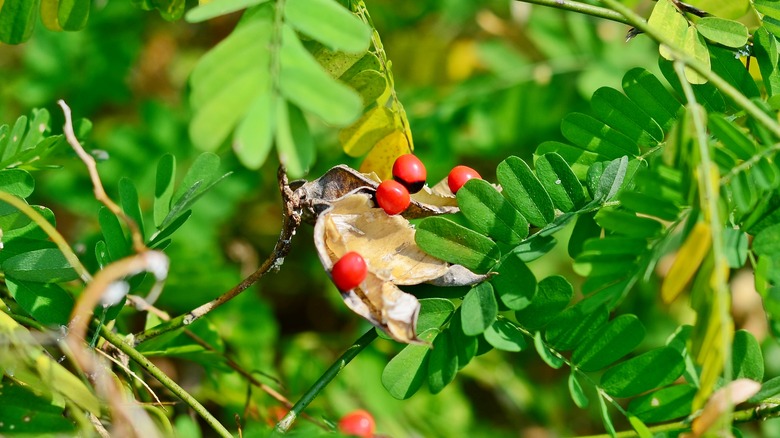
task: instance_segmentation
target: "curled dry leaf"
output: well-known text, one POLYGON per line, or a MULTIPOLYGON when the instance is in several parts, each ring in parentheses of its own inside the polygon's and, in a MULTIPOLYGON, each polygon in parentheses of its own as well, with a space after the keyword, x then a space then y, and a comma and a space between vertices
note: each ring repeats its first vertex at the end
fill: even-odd
POLYGON ((707 402, 702 411, 700 416, 694 419, 692 426, 692 436, 697 437, 701 436, 707 432, 722 416, 730 407, 746 401, 760 390, 761 384, 752 380, 744 378, 740 378, 733 381, 728 384, 714 393, 707 402))
POLYGON ((472 273, 461 266, 452 266, 423 252, 416 244, 414 238, 415 231, 406 218, 397 215, 389 216, 380 208, 375 207, 370 195, 358 188, 341 198, 329 203, 329 207, 320 214, 315 223, 314 238, 320 260, 329 273, 336 261, 347 252, 354 251, 362 255, 366 262, 369 274, 360 286, 352 290, 342 292, 342 296, 349 308, 386 332, 399 342, 420 343, 415 334, 416 322, 420 304, 414 296, 402 291, 397 285, 411 285, 427 282, 445 285, 464 285, 479 282, 486 277, 472 273))
MULTIPOLYGON (((374 173, 366 174, 361 173, 345 165, 339 165, 332 168, 319 178, 312 181, 301 180, 292 182, 290 186, 302 203, 308 207, 304 212, 304 219, 312 223, 333 202, 356 190, 362 191, 366 193, 373 194, 381 181, 374 173)), ((458 211, 456 199, 451 193, 425 186, 421 191, 411 196, 411 204, 402 215, 409 219, 449 213, 454 213, 458 211)))

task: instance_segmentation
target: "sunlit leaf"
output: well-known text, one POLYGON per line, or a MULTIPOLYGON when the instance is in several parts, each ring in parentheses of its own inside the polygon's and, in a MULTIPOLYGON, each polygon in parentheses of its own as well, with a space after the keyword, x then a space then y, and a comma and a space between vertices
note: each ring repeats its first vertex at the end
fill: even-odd
POLYGON ((670 303, 676 299, 697 272, 705 257, 709 252, 711 245, 711 231, 709 225, 705 222, 701 221, 696 223, 678 252, 675 261, 669 271, 661 287, 661 297, 665 303, 670 303))
POLYGON ((58 22, 62 29, 72 31, 81 29, 85 27, 89 16, 92 0, 60 0, 58 14, 58 22))
POLYGON ((568 386, 570 395, 572 399, 577 406, 582 409, 586 408, 589 404, 589 400, 585 394, 584 391, 577 378, 573 370, 569 375, 568 382, 568 386))
POLYGON ((696 27, 701 35, 714 42, 728 47, 739 48, 743 47, 747 42, 749 34, 746 26, 740 22, 716 17, 702 17, 696 23, 696 27))
MULTIPOLYGON (((298 107, 314 114, 327 123, 337 126, 344 126, 355 121, 360 114, 363 106, 360 96, 352 89, 329 76, 305 48, 295 33, 289 26, 284 25, 282 35, 282 42, 279 54, 281 69, 279 76, 279 88, 282 94, 298 107)), ((316 18, 319 14, 310 14, 316 18)))
POLYGON ((564 363, 564 359, 560 356, 554 353, 545 343, 541 332, 536 332, 534 335, 534 346, 541 359, 548 365, 553 369, 557 369, 561 367, 564 363))
POLYGON ((458 361, 458 356, 455 351, 455 346, 449 331, 444 331, 437 336, 433 342, 433 346, 429 354, 428 363, 428 385, 431 393, 436 394, 440 392, 447 385, 454 380, 456 374, 459 368, 458 361))
POLYGON ((185 16, 185 21, 192 23, 196 23, 204 21, 223 15, 238 11, 267 1, 269 0, 215 0, 207 3, 202 3, 198 6, 189 10, 185 16))
POLYGON ((587 114, 573 112, 565 116, 561 123, 561 132, 569 141, 583 149, 599 154, 611 160, 625 155, 634 156, 639 155, 639 148, 636 143, 620 132, 587 114))
POLYGON ((572 355, 571 361, 584 371, 595 371, 610 365, 629 353, 641 343, 645 335, 645 328, 635 315, 625 314, 617 317, 602 327, 599 331, 595 332, 583 342, 577 346, 572 355))
POLYGON ((525 327, 533 330, 537 330, 543 327, 557 316, 564 310, 570 301, 573 295, 573 287, 563 276, 552 276, 543 279, 538 284, 537 291, 532 300, 530 305, 523 309, 515 313, 516 319, 525 327))
POLYGON ((526 347, 527 343, 523 334, 513 323, 505 319, 497 319, 492 325, 485 330, 484 336, 488 343, 497 349, 506 351, 515 352, 521 351, 526 347))
POLYGON ((484 282, 472 288, 465 296, 461 307, 462 329, 464 334, 468 336, 475 336, 481 333, 495 321, 498 314, 498 304, 496 300, 493 288, 489 282, 484 282))
MULTIPOLYGON (((628 71, 624 76, 622 83, 623 89, 627 96, 641 108, 661 126, 665 132, 669 131, 677 120, 678 114, 683 107, 672 95, 656 76, 644 69, 636 68, 628 71)), ((664 3, 669 4, 668 0, 664 0, 664 3)))
POLYGON ((471 179, 457 193, 458 204, 462 212, 476 230, 491 237, 497 241, 512 245, 520 243, 528 234, 528 223, 522 215, 489 183, 481 179, 471 179))
POLYGON ((585 299, 564 311, 550 321, 545 330, 545 337, 551 347, 557 350, 572 350, 593 333, 599 330, 603 324, 607 323, 608 315, 607 308, 602 305, 594 305, 589 299, 585 299))
MULTIPOLYGON (((364 173, 374 172, 381 180, 392 179, 392 166, 397 157, 412 152, 412 146, 410 142, 410 135, 408 131, 393 130, 374 145, 361 164, 360 171, 364 173)), ((360 142, 366 141, 364 137, 360 142)))
POLYGON ((486 237, 440 216, 425 219, 418 224, 415 236, 416 243, 425 251, 433 256, 452 263, 462 265, 478 273, 486 273, 499 261, 500 251, 496 244, 486 237))
MULTIPOLYGON (((383 371, 381 379, 383 385, 394 398, 401 400, 411 397, 422 385, 425 381, 427 374, 427 361, 430 350, 428 346, 422 345, 408 345, 392 359, 388 362, 383 371)), ((430 329, 420 335, 420 339, 428 342, 432 342, 439 332, 437 329, 430 329)))
POLYGON ((685 384, 683 385, 675 385, 642 395, 632 400, 629 404, 628 411, 642 420, 649 423, 654 423, 672 420, 686 416, 691 413, 692 401, 697 389, 690 385, 685 384))
POLYGON ((555 207, 564 212, 571 211, 582 206, 586 200, 584 190, 576 176, 568 165, 561 156, 555 153, 547 153, 538 158, 535 162, 535 170, 543 187, 546 189, 552 200, 555 207))
POLYGON ((5 0, 2 4, 0 10, 0 41, 9 44, 18 44, 25 41, 30 38, 34 29, 36 20, 38 16, 38 11, 40 0, 5 0))
MULTIPOLYGON (((762 79, 769 96, 774 96, 780 93, 780 70, 778 70, 778 46, 776 37, 768 31, 767 27, 763 26, 757 29, 753 35, 753 44, 754 56, 758 63, 762 79)), ((760 3, 756 1, 756 6, 760 3)))
POLYGON ((596 214, 595 219, 598 224, 604 228, 619 234, 631 237, 643 238, 647 238, 655 236, 663 230, 663 225, 658 221, 645 217, 638 216, 634 213, 612 208, 603 208, 596 214))
POLYGON ((495 269, 497 274, 490 279, 502 303, 509 308, 513 310, 519 310, 527 307, 532 301, 535 295, 537 287, 536 280, 533 274, 517 253, 511 253, 505 257, 495 269))
POLYGON ((339 140, 343 147, 345 153, 351 156, 356 157, 362 156, 370 150, 381 140, 394 132, 398 132, 395 136, 401 139, 403 132, 397 131, 394 125, 394 117, 391 111, 385 106, 378 106, 371 109, 361 116, 355 123, 344 129, 339 134, 339 140))
POLYGON ((371 29, 362 21, 338 3, 331 0, 285 0, 285 19, 297 30, 321 42, 333 50, 341 50, 347 52, 365 52, 368 48, 371 29), (313 9, 317 13, 312 13, 313 9))
POLYGON ((667 347, 663 347, 645 353, 620 363, 609 369, 601 376, 600 385, 608 394, 619 398, 633 396, 652 389, 667 385, 679 377, 682 373, 685 366, 682 356, 674 349, 667 347))
POLYGON ((59 249, 55 248, 46 248, 27 252, 6 259, 2 264, 2 269, 8 277, 18 280, 42 283, 50 283, 63 282, 77 279, 79 276, 59 249))
POLYGON ((509 201, 531 224, 541 227, 551 222, 554 218, 554 208, 550 197, 530 168, 523 160, 517 157, 510 156, 499 164, 496 172, 498 180, 504 190, 504 194, 509 201))
MULTIPOLYGON (((294 178, 301 177, 307 173, 314 160, 315 149, 308 125, 300 109, 289 103, 279 99, 275 110, 276 126, 276 142, 280 163, 285 166, 289 175, 294 178)), ((262 161, 256 161, 252 164, 260 165, 262 161)))
POLYGON ((602 87, 595 91, 591 99, 591 105, 594 111, 601 120, 611 127, 619 131, 642 147, 653 147, 664 139, 663 131, 656 121, 644 112, 642 108, 625 95, 612 88, 602 87))
POLYGON ((745 378, 750 379, 754 381, 761 382, 764 376, 764 359, 761 351, 761 347, 755 337, 749 332, 745 330, 739 330, 734 333, 732 352, 732 373, 734 379, 745 378))
MULTIPOLYGON (((673 43, 674 47, 682 47, 688 27, 688 21, 670 0, 659 0, 654 7, 647 24, 658 32, 666 36, 673 43)), ((662 57, 673 61, 673 56, 669 48, 662 44, 659 50, 662 57)))
POLYGON ((43 324, 50 325, 64 325, 68 323, 70 313, 74 304, 74 300, 66 291, 56 284, 49 284, 34 282, 19 281, 8 277, 5 281, 9 293, 28 314, 43 324))

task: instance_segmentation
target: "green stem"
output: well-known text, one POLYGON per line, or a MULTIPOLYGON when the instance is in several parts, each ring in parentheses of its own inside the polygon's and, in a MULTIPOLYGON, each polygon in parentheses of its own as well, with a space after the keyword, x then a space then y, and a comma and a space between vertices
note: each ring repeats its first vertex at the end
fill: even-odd
MULTIPOLYGON (((780 416, 780 404, 773 404, 759 406, 734 412, 732 416, 733 423, 741 423, 759 421, 775 418, 780 416)), ((653 426, 647 426, 651 433, 656 434, 666 432, 683 431, 690 430, 691 426, 689 420, 683 420, 675 422, 653 426)), ((624 438, 637 437, 638 433, 633 430, 625 430, 617 433, 614 437, 619 438, 624 438)), ((611 438, 610 434, 598 434, 600 435, 581 436, 580 438, 611 438)))
POLYGON ((219 436, 232 438, 232 434, 199 402, 191 395, 151 362, 141 353, 128 344, 118 335, 112 332, 104 325, 99 328, 101 336, 137 363, 145 370, 189 406, 197 413, 216 431, 219 436))
POLYGON ((332 364, 312 386, 295 404, 285 417, 281 419, 274 429, 274 433, 286 433, 294 423, 296 419, 302 412, 318 395, 339 373, 342 369, 364 349, 369 344, 378 337, 376 329, 372 328, 364 334, 332 364))
POLYGON ((622 14, 611 9, 605 8, 570 0, 517 0, 526 3, 550 7, 579 13, 630 25, 632 23, 622 14))
POLYGON ((706 65, 686 54, 683 49, 677 46, 667 35, 648 25, 647 21, 632 10, 616 0, 600 0, 605 4, 625 18, 626 22, 643 32, 660 44, 667 46, 674 58, 691 68, 710 82, 723 93, 733 100, 736 104, 775 135, 780 138, 780 125, 771 117, 764 112, 747 97, 721 77, 715 73, 706 65))

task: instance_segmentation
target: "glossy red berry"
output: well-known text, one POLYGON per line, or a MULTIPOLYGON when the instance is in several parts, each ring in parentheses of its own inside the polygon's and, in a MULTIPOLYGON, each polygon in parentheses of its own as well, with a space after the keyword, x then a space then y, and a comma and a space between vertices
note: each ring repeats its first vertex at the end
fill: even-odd
POLYGON ((369 438, 374 436, 375 428, 375 422, 373 416, 365 410, 357 410, 347 414, 341 418, 338 424, 339 431, 345 435, 361 437, 362 438, 369 438))
POLYGON ((362 256, 356 252, 348 252, 337 261, 332 268, 331 275, 334 283, 340 291, 345 291, 350 290, 360 285, 365 278, 367 273, 367 266, 362 256))
POLYGON ((425 184, 427 175, 426 169, 422 162, 413 154, 406 154, 397 158, 394 163, 392 169, 392 174, 394 179, 406 187, 409 193, 416 193, 420 191, 425 184))
POLYGON ((388 180, 381 183, 376 190, 376 200, 380 207, 389 215, 394 215, 403 212, 409 205, 411 201, 409 191, 399 182, 392 180, 388 180))
POLYGON ((448 185, 452 193, 456 193, 467 181, 473 178, 481 179, 481 177, 477 171, 467 166, 460 165, 453 168, 448 175, 448 185))

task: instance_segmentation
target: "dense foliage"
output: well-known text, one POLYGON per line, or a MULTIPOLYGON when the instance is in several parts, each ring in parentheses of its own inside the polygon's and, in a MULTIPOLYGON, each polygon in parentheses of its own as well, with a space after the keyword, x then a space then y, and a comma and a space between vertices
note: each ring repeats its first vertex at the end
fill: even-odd
POLYGON ((764 435, 780 434, 778 415, 780 331, 780 76, 778 46, 780 7, 774 0, 621 2, 489 1, 246 0, 94 2, 87 0, 0 0, 1 61, 0 140, 0 435, 113 434, 119 436, 264 435, 271 431, 309 436, 348 433, 383 436, 518 436, 546 431, 559 434, 764 435), (394 159, 412 151, 425 164, 430 188, 386 206, 378 183, 391 178, 394 159), (447 173, 460 163, 478 170, 462 187, 447 188, 447 173), (358 247, 351 260, 331 270, 335 258, 358 247))

